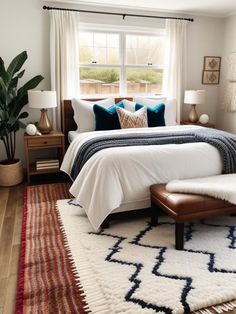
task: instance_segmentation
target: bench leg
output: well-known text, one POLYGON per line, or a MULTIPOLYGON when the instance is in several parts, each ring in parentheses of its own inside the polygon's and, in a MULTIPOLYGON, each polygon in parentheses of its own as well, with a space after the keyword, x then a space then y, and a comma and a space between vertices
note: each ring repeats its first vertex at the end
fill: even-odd
POLYGON ((150 222, 151 226, 157 226, 158 224, 158 218, 160 213, 160 209, 152 202, 151 203, 151 220, 150 222))
POLYGON ((183 250, 184 246, 184 223, 175 223, 175 246, 176 250, 183 250))

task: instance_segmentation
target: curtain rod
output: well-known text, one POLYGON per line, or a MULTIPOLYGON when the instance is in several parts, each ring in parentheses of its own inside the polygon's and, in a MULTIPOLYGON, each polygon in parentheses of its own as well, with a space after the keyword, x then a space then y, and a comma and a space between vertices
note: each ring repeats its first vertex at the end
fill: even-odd
POLYGON ((55 10, 68 11, 81 12, 85 13, 102 14, 111 15, 122 16, 124 20, 127 16, 131 17, 138 17, 149 18, 164 19, 183 20, 194 22, 194 19, 190 18, 175 17, 169 16, 170 17, 160 16, 141 15, 136 14, 120 13, 106 12, 98 11, 94 11, 77 9, 61 8, 55 7, 43 6, 43 9, 46 10, 55 10))

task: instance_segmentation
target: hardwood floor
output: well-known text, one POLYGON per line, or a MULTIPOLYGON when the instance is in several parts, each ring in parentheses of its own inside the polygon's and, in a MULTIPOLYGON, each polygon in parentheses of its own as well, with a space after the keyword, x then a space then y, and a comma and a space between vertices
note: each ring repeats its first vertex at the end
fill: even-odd
POLYGON ((23 202, 23 185, 7 188, 0 188, 0 314, 9 314, 14 313, 17 281, 18 265, 20 246, 23 202))

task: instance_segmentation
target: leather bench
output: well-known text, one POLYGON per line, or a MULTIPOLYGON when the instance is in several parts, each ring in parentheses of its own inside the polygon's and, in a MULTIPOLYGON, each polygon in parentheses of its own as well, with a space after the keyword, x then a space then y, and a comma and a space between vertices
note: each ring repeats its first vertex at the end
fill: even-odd
POLYGON ((155 226, 158 225, 158 218, 162 211, 175 220, 175 248, 178 250, 182 250, 184 247, 184 223, 209 218, 215 216, 225 215, 229 214, 236 213, 236 206, 232 204, 222 200, 206 196, 200 195, 177 193, 171 193, 167 191, 164 184, 155 184, 150 187, 151 197, 151 225, 155 226))

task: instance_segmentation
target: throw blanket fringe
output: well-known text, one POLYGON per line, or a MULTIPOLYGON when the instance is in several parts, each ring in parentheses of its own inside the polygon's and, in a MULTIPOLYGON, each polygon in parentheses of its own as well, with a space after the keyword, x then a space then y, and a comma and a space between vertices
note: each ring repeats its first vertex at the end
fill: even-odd
POLYGON ((155 130, 150 134, 143 133, 141 134, 128 134, 105 136, 97 137, 86 142, 80 147, 75 158, 71 173, 71 178, 75 179, 84 165, 93 155, 101 150, 108 148, 116 147, 135 146, 154 145, 177 144, 201 142, 205 142, 217 148, 221 155, 223 163, 223 173, 227 174, 236 172, 236 136, 226 132, 218 130, 205 128, 200 129, 171 132, 165 132, 161 133, 155 130))
POLYGON ((236 174, 228 174, 226 175, 221 175, 201 178, 197 178, 184 180, 174 180, 168 183, 166 186, 167 191, 171 192, 188 193, 206 195, 224 200, 236 205, 236 174))

